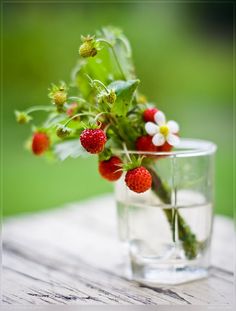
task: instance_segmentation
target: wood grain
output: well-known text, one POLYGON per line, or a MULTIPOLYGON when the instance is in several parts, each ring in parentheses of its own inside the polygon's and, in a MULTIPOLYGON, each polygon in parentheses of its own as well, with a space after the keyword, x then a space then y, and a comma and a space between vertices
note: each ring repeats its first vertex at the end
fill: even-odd
POLYGON ((151 287, 142 285, 130 280, 128 267, 124 265, 126 254, 122 245, 118 240, 116 233, 116 218, 113 198, 109 195, 99 197, 92 200, 66 206, 42 213, 7 219, 3 226, 3 270, 2 274, 3 288, 2 304, 20 304, 25 305, 34 304, 38 305, 45 304, 119 305, 167 305, 171 304, 182 305, 223 305, 228 306, 233 303, 233 246, 234 235, 233 222, 229 219, 219 216, 215 218, 212 248, 212 266, 210 270, 210 278, 178 286, 151 287))

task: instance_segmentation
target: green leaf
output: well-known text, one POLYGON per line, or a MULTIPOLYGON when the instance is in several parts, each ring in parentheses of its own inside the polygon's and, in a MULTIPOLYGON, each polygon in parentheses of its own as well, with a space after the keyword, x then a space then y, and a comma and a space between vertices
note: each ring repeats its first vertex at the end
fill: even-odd
POLYGON ((140 81, 138 80, 130 80, 128 81, 115 81, 108 85, 108 89, 113 89, 115 92, 117 97, 115 102, 113 105, 111 110, 115 115, 120 116, 126 116, 127 112, 128 112, 132 105, 132 101, 134 96, 134 94, 140 81))
POLYGON ((54 151, 58 158, 62 161, 69 157, 76 158, 80 156, 85 157, 89 156, 90 154, 85 150, 81 144, 79 139, 68 140, 61 143, 56 144, 54 148, 54 151))
MULTIPOLYGON (((123 33, 121 29, 111 26, 106 26, 108 27, 103 27, 99 33, 98 31, 98 35, 110 42, 113 46, 114 51, 119 62, 123 72, 126 80, 136 79, 135 73, 135 70, 132 58, 132 52, 131 47, 129 41, 125 35, 123 33)), ((113 67, 114 65, 112 72, 116 73, 114 76, 114 80, 123 79, 123 77, 117 64, 115 60, 114 55, 113 53, 109 53, 112 61, 113 67), (117 73, 119 77, 117 79, 117 73)))

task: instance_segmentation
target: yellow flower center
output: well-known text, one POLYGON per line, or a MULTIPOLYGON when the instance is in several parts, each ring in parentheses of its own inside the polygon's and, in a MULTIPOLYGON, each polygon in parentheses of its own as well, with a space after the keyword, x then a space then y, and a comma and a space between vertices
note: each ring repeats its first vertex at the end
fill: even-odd
POLYGON ((165 136, 167 136, 169 133, 169 128, 165 125, 161 126, 160 127, 160 133, 165 136))

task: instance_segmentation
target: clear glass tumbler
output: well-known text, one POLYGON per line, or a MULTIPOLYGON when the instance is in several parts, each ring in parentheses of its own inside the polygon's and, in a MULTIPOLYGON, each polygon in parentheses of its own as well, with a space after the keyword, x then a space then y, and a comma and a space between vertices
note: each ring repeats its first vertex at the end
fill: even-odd
MULTIPOLYGON (((216 149, 215 144, 206 141, 190 139, 182 139, 180 145, 173 152, 159 153, 140 153, 152 159, 149 169, 153 178, 152 189, 142 194, 137 194, 129 190, 122 178, 115 184, 115 192, 117 207, 118 228, 120 239, 126 243, 128 247, 131 271, 133 279, 143 283, 158 284, 178 284, 202 278, 208 275, 214 199, 214 156, 216 149)), ((140 152, 127 151, 131 154, 140 152)))

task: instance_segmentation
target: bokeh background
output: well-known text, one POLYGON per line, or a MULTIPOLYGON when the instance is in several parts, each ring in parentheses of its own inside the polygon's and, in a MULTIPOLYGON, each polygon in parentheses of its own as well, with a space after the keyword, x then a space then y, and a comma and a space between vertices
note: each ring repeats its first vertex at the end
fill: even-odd
MULTIPOLYGON (((26 212, 31 212, 61 206, 67 202, 76 201, 107 192, 112 192, 113 185, 101 179, 97 171, 97 161, 95 157, 85 159, 67 160, 62 163, 49 163, 32 155, 24 149, 24 142, 30 134, 30 126, 22 126, 16 123, 13 112, 16 109, 22 110, 31 105, 48 104, 47 90, 51 82, 57 82, 62 79, 69 82, 71 70, 77 60, 81 34, 93 34, 94 30, 105 25, 114 25, 122 28, 130 40, 133 48, 133 54, 138 76, 141 80, 141 91, 162 110, 181 124, 181 136, 208 139, 214 141, 218 146, 216 161, 216 212, 231 216, 233 212, 233 70, 232 7, 228 4, 166 4, 124 3, 116 4, 107 2, 98 4, 41 4, 20 4, 8 3, 3 5, 3 107, 2 123, 3 145, 3 166, 2 170, 3 182, 3 206, 4 216, 26 212)), ((42 115, 37 119, 39 123, 42 115)))

